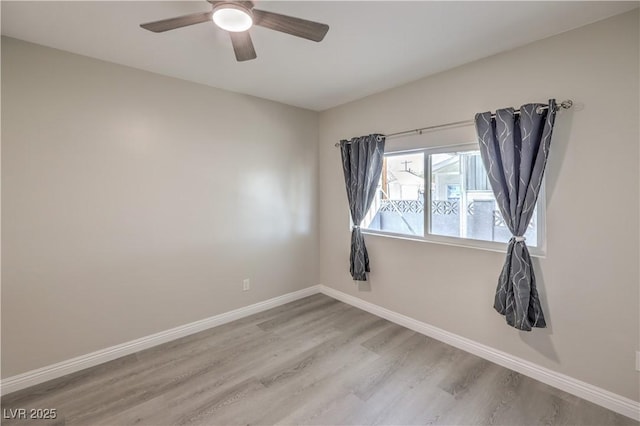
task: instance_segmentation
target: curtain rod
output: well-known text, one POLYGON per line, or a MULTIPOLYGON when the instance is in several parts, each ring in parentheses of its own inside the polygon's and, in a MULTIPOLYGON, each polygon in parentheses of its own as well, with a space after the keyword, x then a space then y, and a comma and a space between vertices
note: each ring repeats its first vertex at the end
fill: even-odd
MULTIPOLYGON (((470 124, 474 124, 474 120, 464 120, 460 121, 437 125, 430 126, 416 129, 398 132, 385 135, 386 139, 404 136, 412 134, 421 134, 425 131, 433 130, 448 127, 452 127, 470 124)), ((573 105, 573 100, 565 100, 558 104, 556 109, 570 109, 573 105)), ((548 104, 537 108, 537 112, 540 113, 544 110, 549 108, 548 104)), ((520 110, 514 110, 515 114, 519 114, 520 110)), ((336 143, 334 147, 339 147, 341 143, 336 143)), ((495 119, 496 114, 492 114, 491 117, 495 119)))

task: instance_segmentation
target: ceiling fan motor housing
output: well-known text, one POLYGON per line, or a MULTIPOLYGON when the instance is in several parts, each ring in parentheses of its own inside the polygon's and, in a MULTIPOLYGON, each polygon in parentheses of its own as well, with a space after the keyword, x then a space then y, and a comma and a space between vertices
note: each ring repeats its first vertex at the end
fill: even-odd
POLYGON ((243 1, 238 2, 232 1, 208 1, 212 4, 214 12, 220 9, 234 9, 242 11, 252 16, 251 10, 253 7, 253 2, 243 1))

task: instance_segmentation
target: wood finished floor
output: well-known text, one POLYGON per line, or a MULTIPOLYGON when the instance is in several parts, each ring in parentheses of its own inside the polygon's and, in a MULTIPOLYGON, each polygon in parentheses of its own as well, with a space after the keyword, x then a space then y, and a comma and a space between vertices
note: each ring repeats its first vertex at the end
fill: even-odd
POLYGON ((3 397, 2 402, 3 413, 16 408, 56 408, 57 420, 3 420, 3 425, 52 424, 83 425, 214 425, 283 424, 338 425, 403 424, 484 425, 638 425, 633 420, 615 413, 323 295, 316 295, 273 309, 3 397))

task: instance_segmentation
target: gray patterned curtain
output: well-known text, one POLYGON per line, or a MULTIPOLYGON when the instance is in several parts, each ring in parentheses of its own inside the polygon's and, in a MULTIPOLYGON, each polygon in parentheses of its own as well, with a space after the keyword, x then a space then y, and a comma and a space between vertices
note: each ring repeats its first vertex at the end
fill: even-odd
POLYGON ((523 237, 532 217, 540 189, 548 155, 556 111, 555 100, 551 99, 546 110, 544 104, 523 104, 518 115, 512 107, 496 111, 495 119, 490 112, 476 114, 475 121, 480 147, 481 155, 500 211, 506 224, 513 235, 508 244, 506 260, 498 281, 494 307, 499 313, 505 316, 508 324, 518 329, 530 331, 532 327, 546 328, 544 316, 539 300, 531 258, 523 237))
POLYGON ((343 139, 340 143, 341 154, 347 195, 352 220, 354 224, 351 236, 350 271, 354 280, 363 281, 367 280, 366 272, 370 272, 369 259, 363 236, 360 229, 360 225, 373 200, 380 177, 382 168, 385 141, 385 137, 379 133, 366 136, 354 138, 349 141, 343 139))

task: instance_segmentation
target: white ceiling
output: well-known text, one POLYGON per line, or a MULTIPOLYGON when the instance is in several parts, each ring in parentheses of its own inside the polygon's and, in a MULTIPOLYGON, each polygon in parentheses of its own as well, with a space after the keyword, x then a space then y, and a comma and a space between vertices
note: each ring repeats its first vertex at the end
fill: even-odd
POLYGON ((157 34, 141 29, 138 24, 180 15, 210 10, 210 4, 202 0, 173 2, 165 1, 77 1, 63 2, 1 1, 2 34, 24 40, 149 71, 315 110, 324 110, 432 74, 639 7, 637 2, 560 2, 514 2, 341 1, 259 1, 256 8, 328 23, 331 29, 322 43, 316 43, 258 27, 250 29, 258 56, 256 60, 240 63, 236 62, 228 35, 210 22, 157 34))

